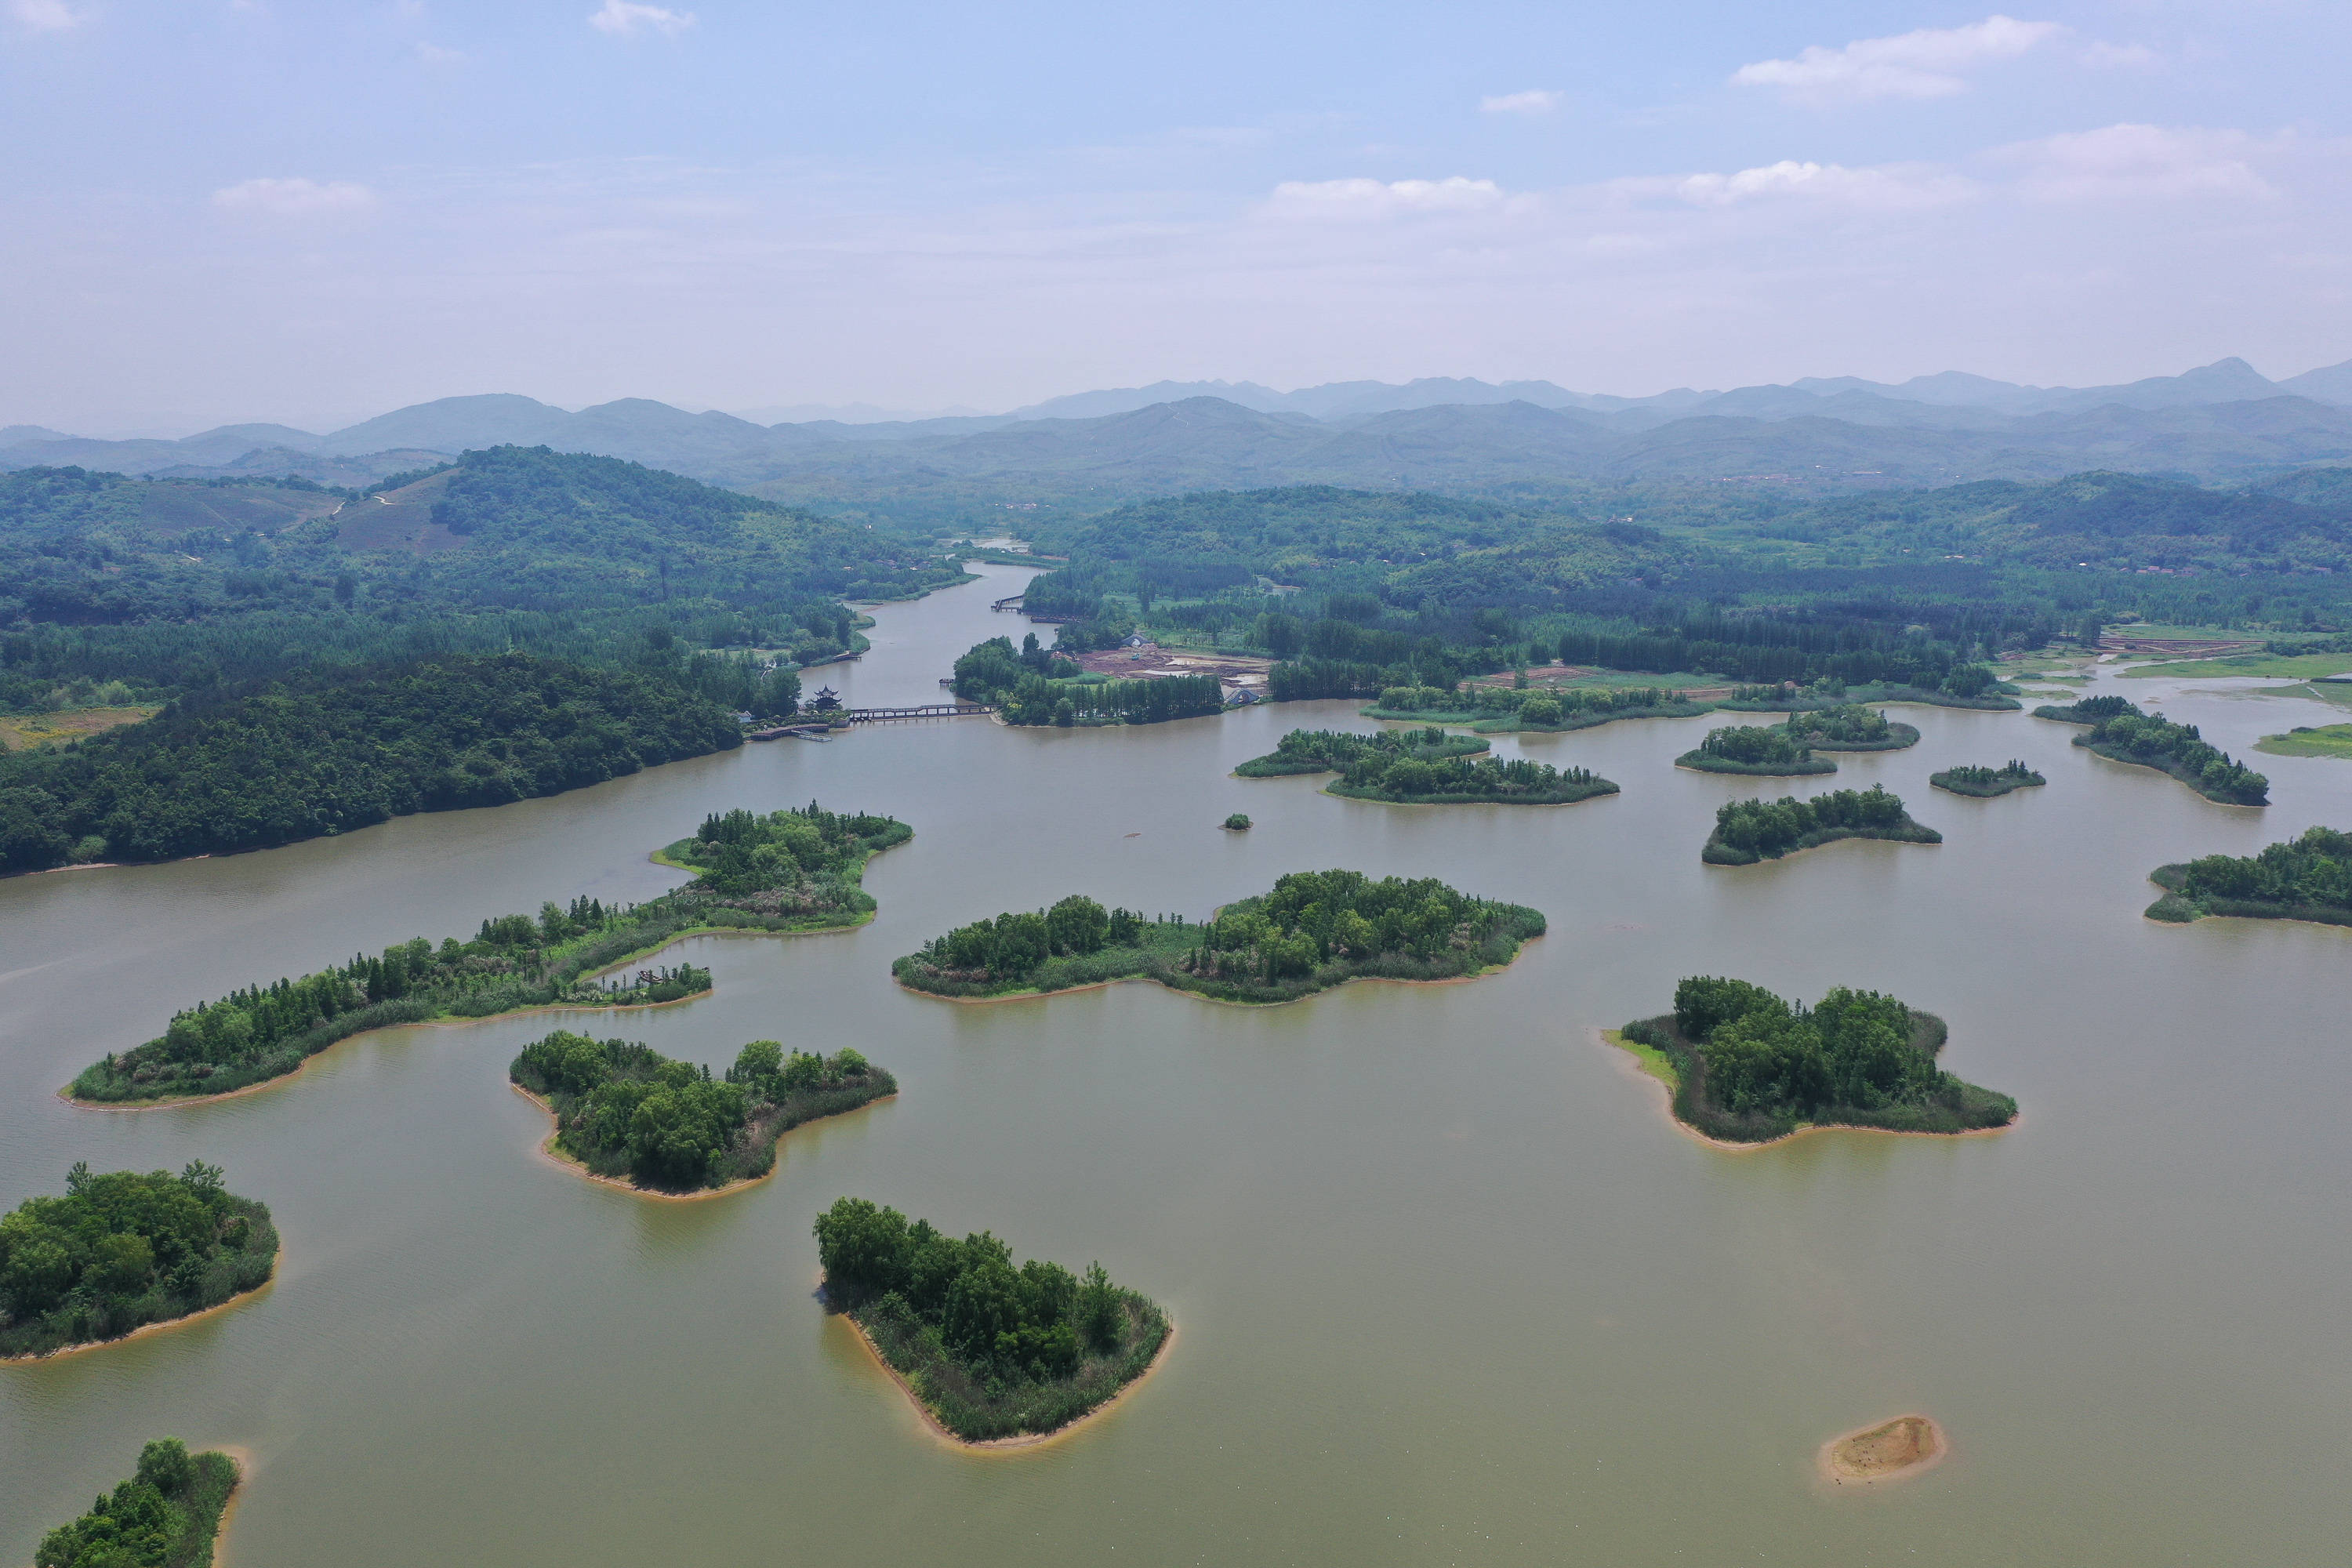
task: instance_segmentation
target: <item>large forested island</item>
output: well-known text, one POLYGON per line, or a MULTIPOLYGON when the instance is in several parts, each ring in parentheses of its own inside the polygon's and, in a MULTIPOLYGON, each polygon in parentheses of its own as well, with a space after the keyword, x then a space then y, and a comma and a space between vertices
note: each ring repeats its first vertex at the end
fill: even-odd
POLYGON ((811 805, 763 816, 739 810, 709 817, 696 836, 668 847, 665 858, 704 874, 685 887, 640 904, 609 907, 589 899, 484 921, 472 941, 446 938, 437 946, 422 937, 301 978, 253 986, 176 1015, 163 1036, 91 1064, 70 1087, 77 1101, 115 1103, 214 1097, 289 1073, 326 1047, 370 1029, 558 1005, 605 1007, 665 1004, 709 989, 709 972, 688 965, 642 971, 614 985, 595 976, 698 931, 795 932, 850 927, 871 920, 876 903, 858 883, 868 857, 912 837, 911 828, 887 816, 831 812, 811 805))
POLYGON ((1365 734, 1344 731, 1293 730, 1281 738, 1273 752, 1240 763, 1234 771, 1237 777, 1265 778, 1344 771, 1369 758, 1383 763, 1406 759, 1424 762, 1488 752, 1492 742, 1477 737, 1450 735, 1432 724, 1418 731, 1386 731, 1365 734))
POLYGON ((2012 759, 1998 769, 1982 765, 1961 765, 1930 774, 1930 786, 1954 794, 1980 798, 1997 797, 2021 788, 2045 786, 2047 779, 2020 760, 2012 759))
POLYGON ((892 964, 898 984, 933 994, 963 999, 1046 994, 1139 977, 1221 1000, 1259 1003, 1286 1002, 1360 977, 1424 981, 1471 976, 1510 963, 1524 941, 1543 934, 1545 918, 1533 909, 1471 898, 1433 879, 1370 879, 1358 871, 1335 870, 1284 875, 1269 893, 1224 906, 1205 924, 1173 917, 1150 919, 1073 895, 1046 910, 1008 913, 954 930, 892 964))
POLYGON ((1145 1297, 1112 1283, 1097 1262, 1080 1278, 1058 1264, 1032 1260, 1015 1268, 1007 1245, 985 1232, 956 1241, 929 1225, 866 1200, 843 1197, 815 1221, 826 1305, 847 1315, 937 1427, 967 1443, 1001 1442, 1052 1433, 1087 1416, 1150 1369, 1172 1331, 1165 1311, 1145 1297))
POLYGON ((413 813, 503 804, 592 784, 651 765, 740 745, 739 724, 714 701, 648 676, 509 654, 406 666, 302 673, 225 700, 173 705, 154 719, 89 738, 64 749, 0 755, 0 870, 28 870, 76 862, 156 860, 267 847, 348 831, 413 813))
POLYGON ((559 1030, 526 1047, 510 1066, 509 1079, 551 1111, 557 1124, 549 1147, 592 1175, 673 1194, 713 1191, 751 1183, 773 1172, 777 1141, 789 1130, 810 1121, 842 1113, 897 1092, 894 1078, 847 1047, 829 1058, 795 1050, 787 1055, 779 1041, 748 1043, 720 1079, 691 1063, 665 1058, 646 1045, 559 1030))
POLYGON ((92 1173, 79 1162, 68 1173, 65 1196, 31 1198, 0 1220, 0 1359, 39 1356, 79 1344, 118 1339, 145 1326, 200 1314, 266 1283, 274 1272, 279 1240, 264 1204, 226 1192, 219 1168, 193 1162, 176 1177, 166 1172, 92 1173))
POLYGON ((1784 725, 1792 742, 1823 751, 1883 751, 1906 748, 1918 742, 1920 732, 1915 726, 1890 721, 1884 713, 1858 703, 1843 703, 1817 709, 1801 709, 1791 711, 1784 725))
POLYGON ((1833 988, 1810 1009, 1744 981, 1691 976, 1676 985, 1674 1013, 1625 1025, 1617 1037, 1669 1086, 1675 1117, 1708 1137, 1743 1143, 1769 1142, 1810 1126, 1852 1126, 1906 1131, 1953 1133, 2005 1126, 2017 1116, 2013 1099, 1967 1083, 1937 1068, 1936 1058, 1948 1036, 1943 1021, 1881 994, 1833 988))
POLYGON ((2034 710, 2037 717, 2091 726, 2088 733, 2076 736, 2074 742, 2108 759, 2165 772, 2216 803, 2243 805, 2267 805, 2268 777, 2245 767, 2202 740, 2197 726, 2178 724, 2144 711, 2121 697, 2099 695, 2067 705, 2047 705, 2034 710))
POLYGON ((45 1534, 35 1557, 36 1568, 205 1568, 213 1562, 216 1540, 230 1497, 243 1478, 239 1465, 229 1454, 213 1450, 190 1454, 182 1439, 172 1437, 144 1444, 133 1476, 97 1499, 89 1512, 45 1534))
POLYGON ((1716 827, 1703 847, 1702 860, 1714 865, 1748 865, 1842 839, 1864 838, 1940 845, 1942 835, 1912 820, 1899 797, 1874 784, 1868 791, 1836 790, 1801 801, 1788 796, 1769 804, 1759 799, 1728 803, 1718 809, 1716 827))
POLYGON ((1698 747, 1677 757, 1675 766, 1704 772, 1763 776, 1816 775, 1835 773, 1837 764, 1831 759, 1815 756, 1811 749, 1784 726, 1738 725, 1711 730, 1698 747))
POLYGON ((2270 845, 2252 857, 2216 855, 2159 868, 2150 878, 2167 892, 2145 911, 2149 918, 2170 922, 2185 922, 2210 916, 2292 920, 2352 926, 2352 834, 2315 826, 2294 840, 2270 845))

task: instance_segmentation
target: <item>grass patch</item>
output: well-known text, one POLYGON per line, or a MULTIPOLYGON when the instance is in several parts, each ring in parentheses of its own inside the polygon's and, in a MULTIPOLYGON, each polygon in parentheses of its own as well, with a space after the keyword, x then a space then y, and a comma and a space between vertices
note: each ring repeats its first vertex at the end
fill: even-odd
POLYGON ((63 744, 108 730, 143 721, 161 710, 159 706, 142 705, 79 709, 45 713, 0 716, 0 750, 24 750, 44 745, 63 744))
POLYGON ((1632 1056, 1640 1070, 1663 1083, 1671 1093, 1678 1091, 1681 1084, 1681 1076, 1672 1057, 1666 1051, 1646 1042, 1629 1038, 1622 1029, 1603 1030, 1603 1039, 1632 1056))
POLYGON ((2255 750, 2273 754, 2294 756, 2316 756, 2352 760, 2352 722, 2319 727, 2298 727, 2286 733, 2266 736, 2256 743, 2255 750))
POLYGON ((2174 661, 2135 666, 2120 672, 2123 678, 2172 677, 2179 678, 2273 678, 2308 680, 2352 672, 2352 654, 2278 655, 2257 653, 2203 659, 2174 661))

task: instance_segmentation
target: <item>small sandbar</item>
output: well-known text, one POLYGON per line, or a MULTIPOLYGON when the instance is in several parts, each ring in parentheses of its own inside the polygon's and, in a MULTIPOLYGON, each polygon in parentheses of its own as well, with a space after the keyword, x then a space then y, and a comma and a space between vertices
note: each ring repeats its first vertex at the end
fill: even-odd
POLYGON ((1839 1487, 1865 1486, 1912 1477, 1940 1462, 1948 1454, 1948 1444, 1941 1428, 1930 1416, 1909 1414, 1832 1438, 1819 1452, 1819 1467, 1823 1479, 1839 1487))

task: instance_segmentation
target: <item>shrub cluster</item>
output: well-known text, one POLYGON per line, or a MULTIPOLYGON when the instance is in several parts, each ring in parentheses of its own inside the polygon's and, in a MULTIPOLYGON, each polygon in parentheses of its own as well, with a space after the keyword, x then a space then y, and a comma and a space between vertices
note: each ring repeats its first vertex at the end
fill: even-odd
POLYGON ((212 1561, 212 1549, 228 1498, 241 1479, 236 1461, 217 1451, 191 1455, 181 1439, 165 1438, 144 1445, 133 1477, 96 1499, 89 1514, 47 1533, 37 1551, 36 1568, 188 1568, 212 1561))
POLYGON ((196 1162, 174 1176, 166 1172, 92 1173, 79 1162, 68 1173, 66 1196, 31 1198, 0 1220, 0 1356, 42 1354, 68 1344, 117 1338, 142 1325, 198 1312, 264 1283, 274 1270, 278 1241, 266 1205, 226 1192, 220 1169, 196 1162))

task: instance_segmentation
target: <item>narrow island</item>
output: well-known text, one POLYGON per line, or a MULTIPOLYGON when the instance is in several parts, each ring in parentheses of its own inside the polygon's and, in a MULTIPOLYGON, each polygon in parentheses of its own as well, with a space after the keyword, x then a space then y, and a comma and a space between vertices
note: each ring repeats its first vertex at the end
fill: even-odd
POLYGON ((1843 703, 1817 709, 1792 710, 1783 726, 1793 742, 1820 750, 1862 752, 1906 749, 1918 742, 1921 731, 1910 724, 1890 721, 1883 712, 1857 703, 1843 703))
POLYGON ((594 1177, 666 1194, 710 1194, 751 1184, 773 1172, 778 1141, 794 1126, 853 1110, 897 1092, 894 1078, 849 1047, 825 1058, 765 1040, 748 1043, 719 1081, 704 1067, 664 1058, 642 1043, 592 1037, 561 1029, 524 1047, 509 1067, 510 1082, 552 1114, 556 1125, 548 1150, 594 1177))
POLYGON ((1812 749, 1782 726, 1738 725, 1711 730, 1697 748, 1676 758, 1676 767, 1719 773, 1769 776, 1815 775, 1836 773, 1835 761, 1814 755, 1812 749))
POLYGON ((2116 762, 2155 769, 2179 780, 2210 800, 2229 805, 2267 805, 2267 776, 2250 770, 2202 740, 2197 726, 2176 724, 2158 716, 2145 713, 2120 697, 2090 698, 2067 707, 2037 709, 2038 715, 2076 723, 2090 722, 2090 731, 2074 738, 2074 744, 2116 762))
POLYGON ((1361 711, 1364 718, 1470 726, 1481 733, 1564 732, 1630 719, 1696 716, 1709 711, 1713 705, 1678 690, 1663 688, 1607 688, 1542 685, 1521 689, 1474 685, 1460 688, 1403 687, 1384 689, 1374 705, 1361 711))
POLYGON ((1998 797, 2021 788, 2047 785, 2045 777, 2014 758, 1997 770, 1984 765, 1962 765, 1930 774, 1930 785, 1953 794, 1979 798, 1998 797))
POLYGON ((1007 1245, 985 1232, 956 1241, 923 1221, 865 1200, 842 1197, 815 1221, 826 1309, 844 1314, 936 1428, 962 1444, 1009 1447, 1039 1440, 1094 1414, 1151 1368, 1173 1331, 1165 1311, 1144 1296, 1114 1284, 1097 1262, 1080 1278, 1058 1264, 1032 1260, 1015 1268, 1007 1245))
POLYGON ((1801 801, 1788 796, 1769 803, 1758 799, 1728 803, 1718 809, 1716 826, 1702 849, 1702 860, 1710 865, 1745 866, 1850 837, 1940 845, 1942 835, 1911 819, 1899 797, 1874 784, 1868 791, 1833 791, 1801 801))
POLYGON ((1570 805, 1619 793, 1619 785, 1579 765, 1562 768, 1526 759, 1453 758, 1429 762, 1410 758, 1393 760, 1368 757, 1349 765, 1340 778, 1324 786, 1326 794, 1354 799, 1402 805, 1495 804, 1526 805, 1570 805))
POLYGON ((1342 731, 1294 730, 1281 738, 1273 752, 1243 762, 1234 769, 1235 776, 1253 779, 1344 772, 1368 758, 1384 763, 1399 760, 1433 761, 1488 752, 1492 742, 1476 737, 1449 735, 1433 725, 1416 731, 1391 731, 1362 734, 1342 731))
POLYGON ((2022 705, 2015 700, 2020 689, 2000 679, 1984 665, 1954 666, 1938 686, 1926 687, 1897 681, 1874 681, 1850 687, 1842 679, 1832 676, 1801 688, 1790 683, 1743 686, 1717 705, 1730 711, 1802 711, 1851 704, 1907 704, 1993 711, 2015 711, 2022 705))
POLYGON ((2352 926, 2352 834, 2315 826, 2294 840, 2270 845, 2252 857, 2210 856, 2158 868, 2150 877, 2166 893, 2144 912, 2149 919, 2181 924, 2206 917, 2275 919, 2352 926))
POLYGON ((864 863, 873 855, 911 838, 912 829, 890 817, 826 812, 814 805, 762 816, 739 809, 708 818, 697 834, 658 852, 662 862, 698 873, 694 882, 641 904, 607 906, 592 898, 484 921, 472 941, 416 939, 310 975, 247 988, 174 1015, 163 1036, 90 1065, 65 1092, 78 1104, 122 1105, 218 1098, 288 1074, 332 1044, 373 1029, 556 1006, 617 1007, 664 1005, 709 991, 709 972, 688 964, 639 971, 611 984, 598 977, 685 937, 712 932, 794 933, 855 927, 872 920, 876 902, 859 885, 864 863))
POLYGON ((1881 994, 1834 987, 1810 1009, 1744 981, 1692 976, 1678 983, 1672 1014, 1627 1024, 1613 1037, 1668 1086, 1674 1117, 1707 1138, 1742 1144, 1770 1142, 1811 1128, 1839 1126, 1909 1132, 1955 1134, 2007 1126, 2018 1114, 2013 1099, 1965 1082, 1936 1065, 1948 1034, 1943 1021, 1881 994))
POLYGON ((1944 1457, 1949 1448, 1938 1425, 1927 1416, 1912 1414, 1844 1434, 1823 1446, 1820 1457, 1823 1478, 1837 1485, 1864 1484, 1904 1479, 1931 1467, 1944 1457))
POLYGON ((1545 917, 1532 909, 1468 897, 1433 879, 1370 879, 1357 871, 1333 870, 1284 875, 1269 893, 1226 905, 1204 924, 1178 916, 1150 919, 1074 894, 1044 911, 1007 913, 956 929, 893 963, 893 975, 906 988, 959 1000, 1055 994, 1132 977, 1222 1001, 1286 1003, 1358 978, 1433 981, 1472 977, 1508 964, 1525 941, 1544 933, 1545 917))
POLYGON ((92 1173, 79 1161, 68 1173, 66 1195, 30 1198, 0 1221, 0 1359, 33 1359, 79 1346, 121 1339, 143 1328, 194 1317, 262 1287, 273 1277, 280 1240, 264 1204, 226 1191, 220 1168, 193 1161, 176 1177, 166 1172, 92 1173))
POLYGON ((47 1533, 37 1551, 36 1568, 208 1568, 228 1501, 243 1478, 237 1460, 219 1450, 191 1454, 180 1438, 169 1437, 144 1444, 132 1479, 118 1483, 110 1494, 99 1496, 89 1512, 47 1533))

